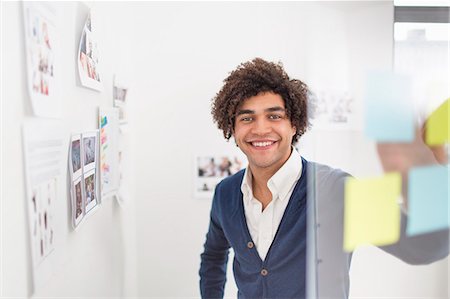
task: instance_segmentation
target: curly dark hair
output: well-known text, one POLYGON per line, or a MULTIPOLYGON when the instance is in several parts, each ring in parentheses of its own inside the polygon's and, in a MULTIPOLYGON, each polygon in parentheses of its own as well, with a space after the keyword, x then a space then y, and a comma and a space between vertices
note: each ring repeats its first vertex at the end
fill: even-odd
POLYGON ((224 80, 224 84, 222 88, 212 100, 212 116, 219 129, 223 131, 224 136, 228 141, 231 137, 234 129, 235 116, 238 108, 246 99, 264 92, 272 92, 281 96, 284 101, 286 107, 287 115, 291 122, 296 128, 296 133, 291 143, 294 143, 304 134, 309 125, 308 121, 307 108, 308 88, 306 84, 299 80, 290 78, 284 70, 281 62, 275 63, 266 61, 260 58, 256 58, 251 61, 245 62, 241 64, 224 80))

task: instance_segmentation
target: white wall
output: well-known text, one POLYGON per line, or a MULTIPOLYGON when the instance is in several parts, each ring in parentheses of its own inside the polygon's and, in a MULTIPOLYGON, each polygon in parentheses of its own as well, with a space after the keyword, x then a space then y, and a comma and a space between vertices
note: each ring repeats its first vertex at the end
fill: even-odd
MULTIPOLYGON (((392 58, 392 4, 386 1, 373 2, 244 3, 170 2, 96 3, 102 27, 100 50, 105 63, 105 92, 98 93, 76 86, 75 57, 78 44, 79 16, 78 4, 73 2, 57 3, 63 35, 63 97, 67 134, 96 128, 96 106, 111 105, 112 75, 115 71, 127 73, 132 80, 130 100, 130 166, 129 180, 132 199, 123 210, 113 201, 107 201, 75 234, 67 228, 62 251, 63 261, 45 289, 38 290, 36 296, 117 297, 137 296, 155 298, 168 297, 177 298, 198 297, 198 266, 209 218, 210 200, 199 200, 192 197, 194 155, 237 151, 232 142, 226 143, 211 121, 210 100, 220 88, 226 75, 240 63, 258 56, 269 60, 282 61, 288 73, 312 85, 346 86, 360 99, 365 71, 372 67, 390 67, 392 58)), ((30 293, 30 261, 26 238, 26 217, 21 134, 20 127, 23 120, 31 111, 25 87, 25 77, 23 29, 20 3, 2 3, 2 179, 1 238, 2 242, 1 295, 23 297, 30 293)), ((351 275, 351 293, 353 297, 408 297, 445 298, 448 293, 447 261, 424 267, 410 267, 375 249, 367 248, 355 253, 351 275)), ((373 145, 358 131, 313 131, 303 137, 299 150, 308 158, 342 168, 356 175, 372 175, 380 172, 373 145)), ((235 297, 236 291, 230 271, 226 297, 235 297)))
MULTIPOLYGON (((136 42, 137 57, 142 57, 136 69, 137 75, 136 88, 142 99, 136 108, 136 131, 141 131, 143 152, 136 149, 136 181, 138 234, 139 290, 141 296, 156 297, 198 297, 198 268, 209 216, 210 200, 196 200, 192 194, 192 177, 193 157, 197 152, 212 153, 236 150, 232 143, 226 143, 212 122, 210 114, 210 100, 220 88, 226 75, 240 63, 257 56, 276 61, 281 60, 290 74, 311 84, 345 85, 361 100, 365 73, 369 68, 389 68, 392 64, 392 28, 393 8, 391 2, 312 3, 139 3, 135 19, 139 38, 136 42)), ((412 267, 396 260, 377 249, 366 248, 355 254, 351 291, 353 297, 446 297, 447 261, 425 267, 412 267)), ((356 175, 375 175, 381 172, 373 144, 367 141, 360 131, 318 131, 309 133, 300 144, 300 149, 307 157, 345 169, 356 175)), ((235 287, 230 271, 226 296, 235 297, 235 287)))
MULTIPOLYGON (((135 218, 135 202, 131 201, 123 208, 119 207, 115 199, 105 199, 99 209, 81 225, 75 233, 71 228, 69 199, 66 195, 59 198, 56 211, 61 233, 58 245, 45 262, 53 265, 53 272, 46 283, 32 291, 31 260, 28 238, 27 208, 25 198, 25 176, 23 159, 21 126, 25 118, 31 115, 31 107, 26 88, 25 55, 22 4, 18 2, 2 2, 1 20, 2 24, 2 39, 1 122, 2 126, 1 141, 1 268, 1 296, 5 298, 17 297, 22 298, 34 295, 42 298, 83 297, 120 297, 137 295, 136 273, 135 218)), ((58 70, 61 77, 61 94, 60 99, 63 103, 62 121, 66 137, 64 148, 68 151, 70 134, 97 129, 97 106, 112 106, 112 80, 113 72, 126 72, 131 56, 125 52, 127 46, 117 46, 116 35, 126 39, 129 25, 117 22, 123 9, 120 4, 102 4, 107 10, 99 13, 100 28, 105 24, 108 30, 101 28, 99 37, 104 65, 103 79, 105 90, 101 93, 77 86, 76 60, 81 29, 87 16, 86 8, 75 2, 47 3, 57 14, 58 29, 60 30, 60 66, 58 70)), ((67 190, 68 186, 65 173, 63 179, 63 190, 67 190)))

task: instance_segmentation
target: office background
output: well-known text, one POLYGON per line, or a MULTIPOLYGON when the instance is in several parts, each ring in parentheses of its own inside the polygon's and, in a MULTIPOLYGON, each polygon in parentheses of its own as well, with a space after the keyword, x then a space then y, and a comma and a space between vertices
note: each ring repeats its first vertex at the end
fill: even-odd
MULTIPOLYGON (((62 238, 48 260, 53 266, 53 273, 44 286, 33 290, 25 197, 21 125, 32 113, 26 86, 25 51, 22 4, 18 2, 2 2, 2 119, 1 292, 2 297, 120 297, 186 298, 198 297, 198 270, 203 243, 208 224, 211 200, 193 198, 193 171, 195 155, 237 153, 233 142, 227 143, 211 121, 210 100, 220 88, 223 80, 239 63, 256 57, 283 62, 288 73, 312 86, 349 90, 358 101, 363 95, 365 73, 371 69, 387 69, 393 65, 393 27, 394 7, 391 1, 331 2, 229 2, 169 2, 101 2, 91 3, 67 2, 47 3, 57 12, 61 51, 60 64, 64 129, 67 133, 67 147, 71 133, 97 129, 97 110, 99 106, 112 106, 112 75, 119 73, 127 77, 130 83, 129 106, 129 142, 126 178, 130 200, 121 208, 114 199, 104 200, 98 210, 75 232, 70 226, 69 201, 67 196, 61 198, 57 208, 61 216, 62 238), (87 13, 85 5, 96 9, 99 29, 98 40, 103 67, 104 91, 98 92, 79 86, 76 59, 81 29, 87 13)), ((351 297, 448 298, 450 278, 448 259, 426 266, 409 266, 375 248, 363 247, 354 254, 351 272, 351 297)), ((341 168, 356 176, 374 175, 382 173, 373 143, 365 137, 358 119, 354 127, 345 130, 313 129, 303 137, 298 146, 300 152, 307 158, 341 168)), ((226 297, 235 298, 236 289, 229 266, 226 297)), ((355 108, 359 116, 362 110, 357 101, 355 108)))

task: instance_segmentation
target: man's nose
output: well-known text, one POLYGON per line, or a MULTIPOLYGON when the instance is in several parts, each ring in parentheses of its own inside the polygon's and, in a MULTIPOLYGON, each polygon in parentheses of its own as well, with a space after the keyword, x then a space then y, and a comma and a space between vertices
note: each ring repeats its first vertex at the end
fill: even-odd
POLYGON ((268 121, 264 118, 258 118, 254 123, 252 129, 252 133, 258 135, 264 135, 270 132, 271 131, 271 127, 269 121, 268 121))

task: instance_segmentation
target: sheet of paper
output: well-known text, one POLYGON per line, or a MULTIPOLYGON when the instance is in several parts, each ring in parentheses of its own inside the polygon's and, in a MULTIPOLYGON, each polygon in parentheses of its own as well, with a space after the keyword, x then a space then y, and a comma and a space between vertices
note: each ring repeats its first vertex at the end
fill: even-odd
POLYGON ((449 188, 450 182, 449 177, 448 168, 440 165, 418 167, 410 170, 408 178, 409 179, 408 190, 408 218, 407 235, 415 235, 443 229, 449 227, 449 188))
POLYGON ((58 41, 59 35, 56 24, 56 17, 49 3, 27 2, 23 2, 23 6, 25 41, 26 48, 25 50, 27 65, 27 88, 31 101, 33 112, 36 116, 59 118, 61 117, 61 100, 58 96, 59 91, 58 86, 59 66, 57 62, 59 48, 58 41))
POLYGON ((401 175, 397 173, 387 173, 381 177, 362 179, 348 178, 346 182, 345 189, 344 228, 344 251, 353 251, 357 246, 366 244, 379 245, 385 245, 392 244, 398 241, 400 234, 400 209, 398 204, 398 200, 401 193, 401 175))
POLYGON ((113 84, 113 98, 114 106, 118 108, 119 110, 119 120, 120 124, 126 124, 128 121, 128 113, 127 109, 128 95, 128 85, 127 81, 116 74, 114 77, 113 84))
POLYGON ((87 18, 81 34, 78 53, 78 69, 81 85, 100 91, 103 90, 101 70, 101 59, 95 34, 97 33, 95 13, 92 9, 87 17, 87 18))
POLYGON ((54 269, 52 264, 47 262, 48 257, 56 249, 55 245, 60 237, 59 232, 62 230, 55 224, 59 223, 57 218, 62 216, 57 214, 56 206, 61 205, 57 201, 62 200, 61 195, 61 191, 63 187, 64 162, 67 157, 67 151, 64 151, 64 135, 61 122, 48 120, 36 119, 27 119, 23 125, 23 143, 25 163, 26 187, 26 199, 28 211, 29 233, 32 259, 33 279, 33 283, 34 289, 39 288, 46 283, 53 273, 54 269))
POLYGON ((411 80, 406 76, 396 74, 389 72, 378 72, 372 72, 368 74, 365 99, 365 135, 369 138, 379 142, 412 142, 414 138, 414 129, 413 106, 411 99, 411 80))
POLYGON ((445 143, 449 143, 450 137, 450 123, 449 119, 450 111, 450 97, 445 102, 436 109, 429 117, 426 123, 426 143, 429 145, 440 145, 445 143))
POLYGON ((118 191, 119 187, 119 171, 118 167, 119 159, 118 143, 119 125, 119 109, 117 108, 108 107, 108 108, 99 108, 99 119, 100 141, 100 186, 102 199, 118 191))

